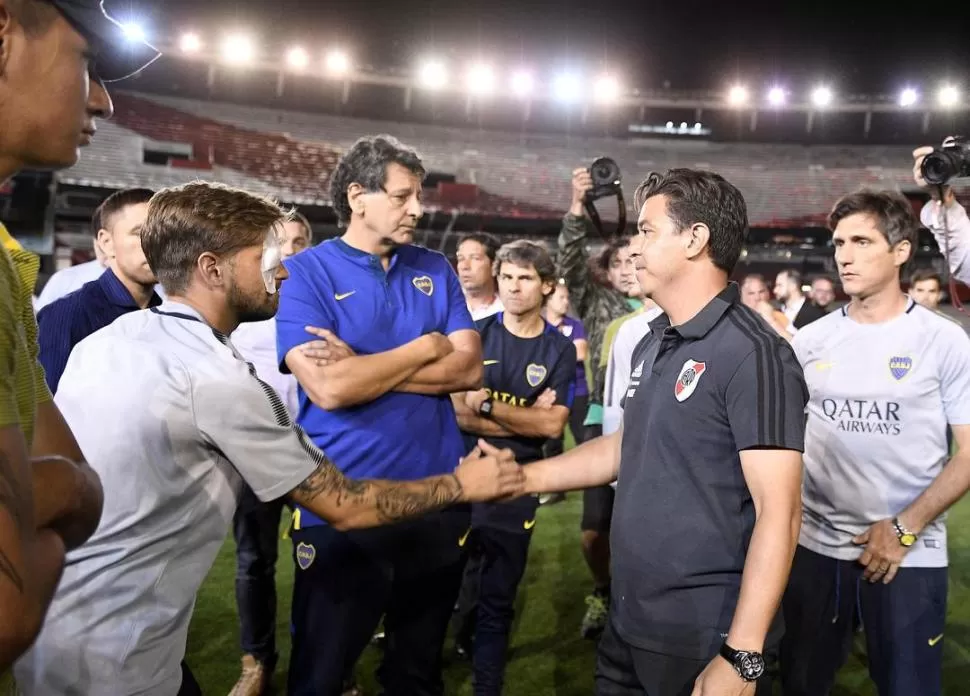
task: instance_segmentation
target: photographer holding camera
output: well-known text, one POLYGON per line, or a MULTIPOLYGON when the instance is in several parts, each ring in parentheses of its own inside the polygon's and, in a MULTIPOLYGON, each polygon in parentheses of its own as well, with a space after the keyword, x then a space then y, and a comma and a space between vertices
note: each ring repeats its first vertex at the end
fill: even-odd
MULTIPOLYGON (((595 371, 606 329, 613 320, 639 308, 642 303, 629 248, 629 238, 624 235, 622 225, 591 264, 587 245, 594 230, 602 234, 602 230, 590 216, 593 199, 617 194, 623 213, 622 193, 619 189, 619 169, 613 161, 600 158, 589 168, 575 169, 572 176, 572 203, 564 219, 558 242, 558 272, 569 291, 571 305, 587 330, 590 367, 595 371), (600 271, 608 284, 601 284, 593 275, 600 271)), ((585 490, 581 528, 583 554, 594 578, 594 593, 586 598, 588 609, 582 621, 581 634, 588 638, 596 638, 606 625, 610 582, 609 532, 615 491, 610 485, 585 490)), ((603 379, 594 379, 590 394, 585 433, 573 433, 577 444, 602 432, 603 379)))
POLYGON ((951 179, 970 175, 970 147, 963 137, 950 137, 945 140, 941 149, 930 146, 920 147, 913 152, 914 162, 913 172, 915 182, 922 187, 929 187, 933 198, 921 209, 920 222, 933 233, 941 251, 947 258, 950 273, 954 279, 970 285, 970 219, 965 208, 957 201, 952 188, 947 184, 951 179), (939 197, 942 188, 942 203, 939 197))

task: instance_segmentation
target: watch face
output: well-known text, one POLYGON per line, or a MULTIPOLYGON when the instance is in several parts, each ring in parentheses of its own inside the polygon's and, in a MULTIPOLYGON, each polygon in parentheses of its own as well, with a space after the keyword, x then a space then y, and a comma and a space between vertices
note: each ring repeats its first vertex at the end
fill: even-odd
POLYGON ((761 677, 765 670, 765 663, 763 657, 756 653, 740 653, 736 665, 741 678, 747 681, 755 681, 761 677))
POLYGON ((916 536, 912 534, 904 534, 900 537, 900 541, 903 546, 909 547, 913 545, 916 541, 916 536))

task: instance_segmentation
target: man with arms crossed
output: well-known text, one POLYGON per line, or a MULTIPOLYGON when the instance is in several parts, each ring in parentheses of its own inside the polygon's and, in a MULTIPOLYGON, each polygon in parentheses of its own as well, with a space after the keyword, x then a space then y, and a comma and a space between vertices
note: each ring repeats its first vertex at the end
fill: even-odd
MULTIPOLYGON (((408 480, 451 472, 465 450, 449 393, 481 388, 483 368, 480 339, 468 311, 457 276, 444 255, 412 245, 414 230, 422 215, 421 196, 424 169, 417 154, 389 136, 363 137, 343 156, 331 178, 332 200, 345 233, 290 259, 277 322, 279 358, 300 382, 300 422, 314 442, 328 453, 347 476, 408 480), (332 347, 332 356, 309 360, 298 347, 319 335, 332 347)), ((462 577, 464 551, 458 542, 469 526, 469 508, 445 511, 384 530, 350 533, 334 528, 309 510, 297 506, 292 536, 296 569, 292 620, 293 644, 289 675, 290 694, 336 694, 384 614, 387 643, 379 676, 386 694, 442 695, 441 650, 462 577)))
POLYGON ((525 466, 527 491, 565 490, 609 483, 619 475, 612 533, 613 580, 609 623, 599 645, 596 688, 598 695, 701 696, 750 696, 770 692, 761 658, 788 576, 798 533, 805 385, 792 349, 740 301, 737 285, 728 282, 747 232, 746 208, 739 190, 714 173, 676 169, 649 177, 637 190, 638 234, 631 243, 642 289, 664 310, 637 349, 621 429, 557 457, 525 466))
MULTIPOLYGON (((567 421, 574 387, 576 352, 572 342, 542 318, 543 305, 555 287, 555 265, 546 250, 535 243, 521 240, 504 245, 498 250, 496 264, 499 294, 505 310, 476 324, 482 337, 486 388, 452 396, 460 425, 471 447, 482 436, 491 446, 511 449, 520 463, 541 459, 544 445, 551 439, 560 437, 567 421)), ((538 503, 534 494, 509 502, 475 504, 469 544, 478 550, 478 576, 470 578, 466 575, 463 595, 466 600, 461 609, 457 640, 473 635, 474 693, 479 696, 501 695, 517 588, 524 573, 538 503)))
MULTIPOLYGON (((39 268, 39 259, 22 248, 0 224, 0 536, 0 694, 9 689, 9 666, 35 639, 60 576, 65 550, 79 546, 96 529, 101 511, 101 484, 85 462, 74 438, 52 400, 37 359, 37 328, 30 299, 39 268)), ((95 0, 41 2, 37 0, 0 0, 0 147, 0 183, 8 180, 23 168, 62 169, 76 164, 80 148, 90 142, 96 118, 111 116, 113 106, 100 78, 116 80, 131 74, 156 58, 157 52, 141 42, 124 43, 120 28, 103 13, 95 0)))
POLYGON ((115 192, 105 200, 93 216, 98 229, 98 243, 105 251, 108 267, 98 279, 53 302, 38 313, 40 356, 50 390, 56 394, 59 381, 73 347, 89 335, 106 326, 122 315, 162 303, 155 291, 156 279, 146 260, 141 244, 141 233, 153 191, 146 189, 128 189, 115 192))
MULTIPOLYGON (((487 498, 515 488, 520 466, 472 453, 456 471, 412 482, 349 481, 291 420, 276 392, 240 357, 228 338, 240 322, 272 318, 286 273, 281 264, 276 230, 288 217, 274 202, 216 184, 197 183, 159 192, 151 202, 143 239, 146 255, 169 298, 162 306, 127 315, 79 344, 70 357, 57 398, 90 461, 106 483, 106 505, 99 529, 85 545, 70 555, 46 625, 33 649, 18 663, 16 674, 24 694, 198 694, 190 673, 180 666, 195 595, 225 539, 243 479, 263 502, 285 496, 342 529, 388 524, 456 503, 487 498)), ((415 348, 431 352, 433 339, 426 339, 415 348)))
POLYGON ((916 248, 919 223, 905 197, 889 192, 860 192, 843 197, 829 215, 838 270, 849 304, 797 333, 793 345, 804 370, 810 393, 807 422, 801 535, 783 605, 786 631, 782 644, 782 674, 786 696, 827 695, 849 651, 859 621, 865 629, 870 674, 881 696, 940 695, 948 576, 945 513, 970 487, 970 339, 958 324, 923 307, 902 292, 899 274, 916 248), (958 450, 948 462, 946 427, 951 426, 958 450))

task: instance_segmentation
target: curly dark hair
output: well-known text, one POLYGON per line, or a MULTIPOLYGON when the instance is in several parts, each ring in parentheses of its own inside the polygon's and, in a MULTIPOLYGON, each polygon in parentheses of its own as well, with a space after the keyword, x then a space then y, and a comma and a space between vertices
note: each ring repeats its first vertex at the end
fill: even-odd
POLYGON ((387 165, 397 163, 423 179, 426 173, 419 154, 390 135, 378 135, 361 137, 340 159, 330 181, 330 192, 333 206, 340 226, 346 226, 351 218, 351 209, 348 199, 348 188, 356 182, 369 192, 377 192, 382 190, 386 180, 387 165))

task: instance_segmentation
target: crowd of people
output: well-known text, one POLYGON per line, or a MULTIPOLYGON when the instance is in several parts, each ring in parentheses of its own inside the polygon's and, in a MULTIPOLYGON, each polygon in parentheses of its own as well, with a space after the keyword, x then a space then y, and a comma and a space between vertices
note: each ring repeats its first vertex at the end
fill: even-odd
MULTIPOLYGON (((475 694, 502 694, 517 590, 526 568, 539 505, 582 490, 581 551, 589 567, 591 590, 579 632, 597 642, 596 693, 602 695, 764 696, 778 680, 786 696, 829 694, 856 631, 864 629, 871 676, 881 696, 941 695, 947 580, 946 512, 970 487, 970 336, 939 311, 941 277, 918 270, 902 292, 921 223, 899 193, 860 190, 835 201, 829 219, 844 305, 834 307, 834 280, 780 272, 772 285, 756 274, 731 283, 748 232, 747 206, 739 190, 717 173, 683 168, 648 175, 636 189, 637 232, 588 255, 593 226, 582 210, 590 173, 578 168, 555 254, 533 242, 470 234, 458 245, 457 264, 412 242, 420 217, 424 165, 416 151, 388 136, 366 136, 345 152, 329 180, 342 235, 316 244, 307 218, 264 197, 216 183, 118 191, 103 201, 92 223, 97 260, 77 288, 54 279, 34 309, 38 260, 0 227, 0 688, 28 695, 201 694, 184 653, 195 597, 231 527, 236 544, 242 671, 233 695, 265 694, 276 670, 277 540, 285 509, 295 572, 287 694, 359 694, 353 667, 382 624, 380 680, 385 695, 441 696, 445 636, 454 621, 457 653, 472 660, 475 694), (563 451, 567 426, 577 446, 563 451)), ((119 29, 94 0, 0 0, 0 119, 18 127, 0 129, 0 181, 27 167, 67 168, 112 108, 104 82, 128 76, 158 56, 147 46, 113 43, 119 29)), ((921 214, 946 251, 950 272, 965 282, 970 274, 970 219, 947 191, 921 214)))

